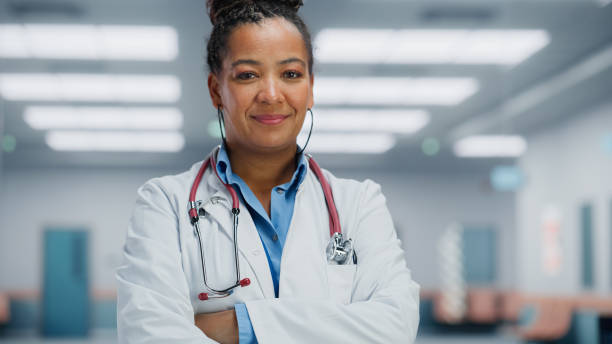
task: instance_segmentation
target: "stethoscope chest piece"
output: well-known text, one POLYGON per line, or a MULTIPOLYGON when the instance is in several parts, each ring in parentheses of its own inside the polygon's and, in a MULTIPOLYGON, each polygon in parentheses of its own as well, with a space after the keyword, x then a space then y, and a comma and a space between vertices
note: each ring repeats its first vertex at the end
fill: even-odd
POLYGON ((356 257, 354 254, 352 240, 350 239, 344 241, 342 233, 334 233, 326 249, 327 260, 329 264, 340 265, 348 264, 350 262, 348 259, 350 256, 355 264, 356 262, 356 257))

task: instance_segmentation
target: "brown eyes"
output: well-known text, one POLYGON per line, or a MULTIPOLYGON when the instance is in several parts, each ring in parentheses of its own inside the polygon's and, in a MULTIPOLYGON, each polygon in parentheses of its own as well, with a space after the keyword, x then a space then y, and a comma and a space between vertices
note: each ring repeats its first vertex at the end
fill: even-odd
POLYGON ((237 75, 237 79, 242 80, 247 80, 252 79, 256 77, 255 73, 251 72, 242 72, 237 75))
MULTIPOLYGON (((293 70, 287 70, 289 71, 284 71, 282 74, 283 78, 290 79, 297 79, 303 76, 303 73, 293 70)), ((242 80, 244 81, 253 79, 257 77, 257 74, 253 72, 240 72, 236 77, 237 79, 242 80)))
POLYGON ((285 71, 283 74, 285 78, 292 79, 300 78, 302 75, 303 74, 297 71, 285 71))

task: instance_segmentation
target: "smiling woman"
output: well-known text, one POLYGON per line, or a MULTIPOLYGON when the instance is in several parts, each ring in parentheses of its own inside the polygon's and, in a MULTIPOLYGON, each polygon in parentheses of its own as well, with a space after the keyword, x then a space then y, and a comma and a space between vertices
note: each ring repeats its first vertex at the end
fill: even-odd
POLYGON ((412 280, 380 187, 370 180, 360 182, 338 178, 320 167, 295 142, 306 115, 313 105, 312 46, 307 28, 297 14, 302 0, 208 0, 209 13, 214 26, 208 45, 209 93, 227 135, 220 147, 183 174, 153 179, 141 187, 127 235, 123 264, 118 270, 118 329, 120 343, 197 343, 217 341, 222 343, 351 342, 411 342, 415 339, 418 323, 418 285, 412 280))
POLYGON ((276 152, 288 156, 295 156, 296 138, 302 126, 307 109, 313 107, 313 77, 308 68, 308 54, 300 32, 292 23, 282 19, 265 19, 258 24, 244 25, 236 28, 229 37, 227 44, 227 52, 224 57, 221 70, 209 75, 208 83, 213 105, 224 112, 228 146, 231 150, 237 145, 250 154, 256 154, 276 152))

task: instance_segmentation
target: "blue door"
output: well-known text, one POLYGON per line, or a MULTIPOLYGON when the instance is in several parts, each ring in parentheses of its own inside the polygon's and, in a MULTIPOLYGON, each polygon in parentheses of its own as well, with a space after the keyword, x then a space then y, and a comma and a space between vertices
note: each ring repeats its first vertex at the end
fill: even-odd
POLYGON ((581 254, 582 270, 582 286, 586 289, 592 289, 594 285, 594 275, 593 234, 593 207, 590 203, 586 203, 581 206, 580 212, 581 222, 581 229, 582 249, 581 254))
POLYGON ((87 246, 88 242, 88 233, 84 230, 49 229, 44 232, 44 281, 42 297, 42 331, 44 336, 87 336, 89 328, 89 299, 87 246))
POLYGON ((497 276, 496 272, 497 262, 497 245, 495 231, 493 228, 483 227, 472 227, 466 226, 464 228, 462 241, 463 247, 464 269, 465 279, 468 285, 480 285, 487 286, 494 285, 497 276))

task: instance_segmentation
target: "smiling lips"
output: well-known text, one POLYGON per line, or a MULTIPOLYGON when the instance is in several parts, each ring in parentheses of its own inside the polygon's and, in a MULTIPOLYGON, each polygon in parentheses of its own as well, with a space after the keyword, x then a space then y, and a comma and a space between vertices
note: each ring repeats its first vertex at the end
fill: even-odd
POLYGON ((268 114, 264 115, 256 115, 251 117, 260 123, 267 125, 276 125, 280 123, 288 117, 290 117, 288 115, 272 114, 268 114))

